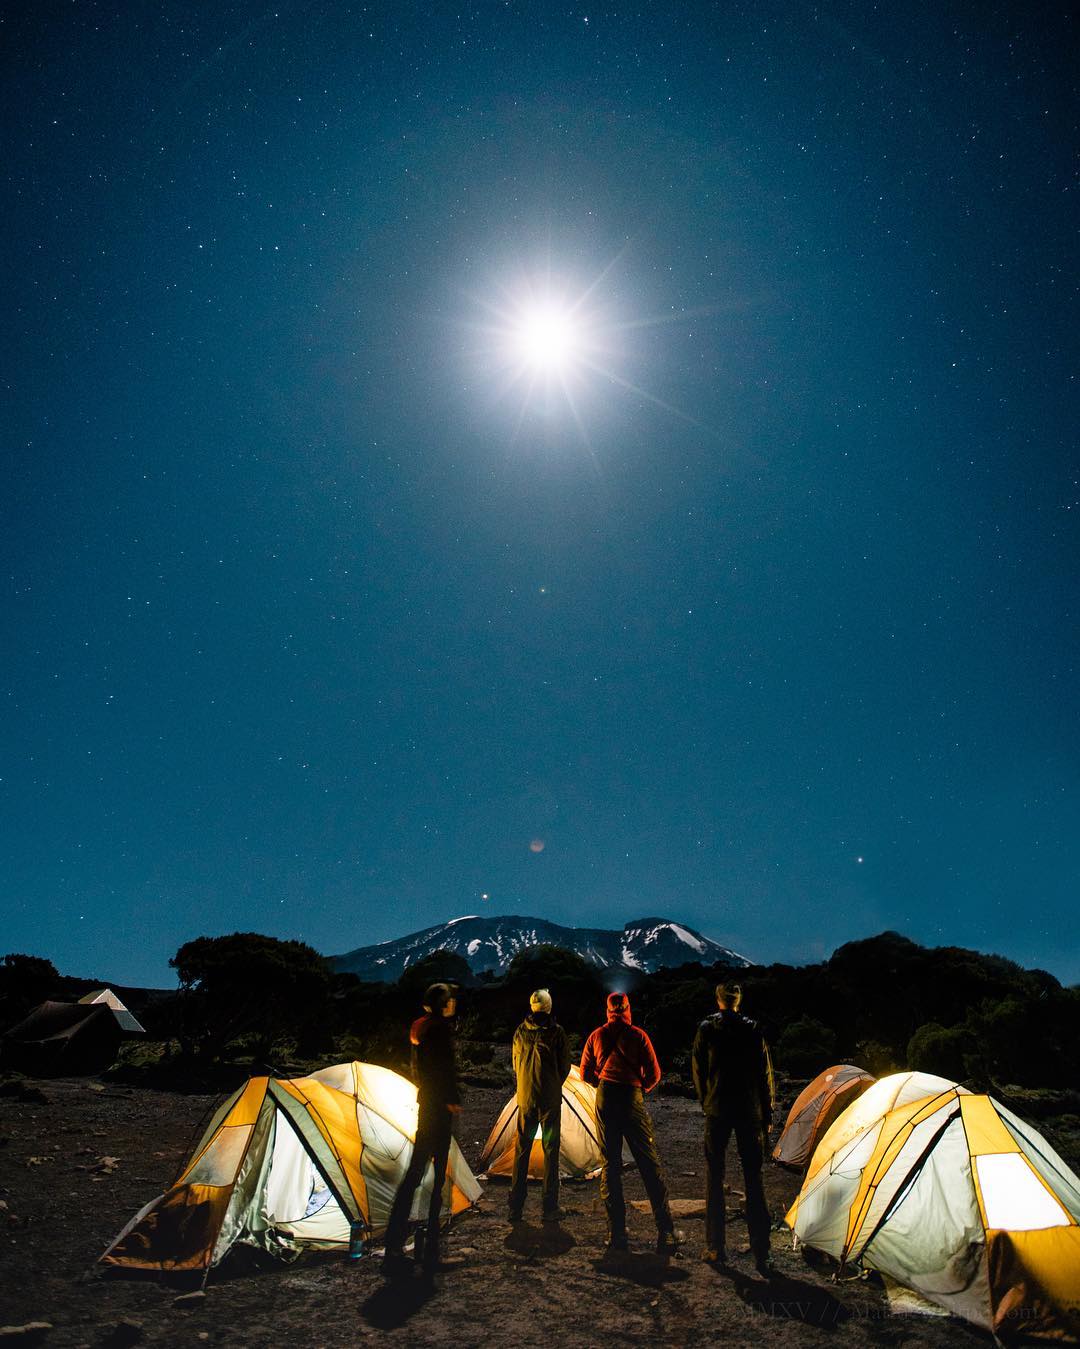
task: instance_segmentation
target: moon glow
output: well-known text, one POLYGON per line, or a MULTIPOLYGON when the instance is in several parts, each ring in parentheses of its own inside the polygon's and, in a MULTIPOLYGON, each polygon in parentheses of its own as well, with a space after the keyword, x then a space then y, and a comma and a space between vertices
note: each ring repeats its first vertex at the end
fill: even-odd
POLYGON ((571 313, 553 304, 546 304, 525 310, 518 321, 513 334, 513 345, 518 356, 526 365, 539 372, 549 372, 562 369, 578 350, 578 330, 571 313))

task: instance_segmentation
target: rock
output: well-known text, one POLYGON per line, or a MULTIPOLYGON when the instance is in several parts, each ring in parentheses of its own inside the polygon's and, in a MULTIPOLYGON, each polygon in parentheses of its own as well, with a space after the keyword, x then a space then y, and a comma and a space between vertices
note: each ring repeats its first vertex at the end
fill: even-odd
POLYGON ((9 1341, 19 1340, 28 1344, 37 1342, 52 1330, 52 1323, 45 1321, 33 1321, 20 1325, 12 1325, 0 1326, 0 1341, 9 1341))

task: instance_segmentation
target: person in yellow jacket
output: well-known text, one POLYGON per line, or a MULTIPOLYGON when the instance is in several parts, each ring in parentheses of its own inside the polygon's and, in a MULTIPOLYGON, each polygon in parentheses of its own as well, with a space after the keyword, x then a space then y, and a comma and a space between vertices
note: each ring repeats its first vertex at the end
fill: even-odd
POLYGON ((517 1088, 518 1123, 508 1212, 513 1223, 522 1219, 526 1195, 529 1163, 534 1139, 539 1127, 543 1151, 544 1165, 542 1206, 544 1221, 555 1221, 559 1215, 559 1163, 561 1136, 562 1086, 570 1070, 571 1062, 566 1032, 554 1017, 551 993, 546 989, 538 989, 530 996, 530 1011, 513 1036, 512 1056, 517 1088))

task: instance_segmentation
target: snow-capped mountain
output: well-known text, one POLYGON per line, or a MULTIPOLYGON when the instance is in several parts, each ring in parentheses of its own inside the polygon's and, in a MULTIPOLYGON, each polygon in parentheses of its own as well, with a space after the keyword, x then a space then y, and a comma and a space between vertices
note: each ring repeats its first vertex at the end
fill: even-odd
POLYGON ((353 973, 367 981, 394 982, 408 966, 438 950, 452 951, 466 960, 475 975, 483 972, 504 973, 517 952, 544 943, 574 951, 590 963, 605 969, 631 968, 648 974, 662 967, 676 967, 696 960, 708 966, 722 962, 733 968, 745 968, 753 962, 685 926, 660 918, 646 918, 630 922, 621 930, 566 927, 538 918, 465 916, 389 942, 360 948, 329 959, 336 970, 353 973))

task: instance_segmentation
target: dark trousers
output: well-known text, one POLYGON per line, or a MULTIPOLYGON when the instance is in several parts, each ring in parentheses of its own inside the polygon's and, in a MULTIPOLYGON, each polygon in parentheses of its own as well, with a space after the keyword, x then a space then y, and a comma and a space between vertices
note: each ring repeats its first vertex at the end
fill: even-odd
POLYGON ((543 1184, 543 1210, 546 1215, 558 1210, 560 1185, 559 1164, 561 1133, 561 1094, 559 1103, 548 1106, 535 1105, 525 1112, 519 1108, 514 1160, 508 1210, 513 1215, 520 1215, 525 1205, 529 1163, 534 1139, 539 1125, 544 1161, 543 1184))
POLYGON ((437 1263, 439 1246, 439 1220, 443 1190, 447 1171, 452 1134, 452 1118, 444 1103, 427 1104, 422 1102, 419 1107, 418 1126, 412 1157, 395 1195, 386 1232, 386 1249, 388 1253, 397 1253, 403 1250, 415 1193, 430 1163, 434 1164, 433 1186, 429 1206, 424 1257, 430 1263, 437 1263))
POLYGON ((751 1251, 755 1259, 765 1259, 769 1251, 770 1218, 765 1198, 762 1176, 763 1152, 762 1121, 751 1114, 722 1114, 705 1116, 704 1142, 706 1165, 706 1247, 722 1252, 725 1247, 725 1208, 724 1191, 725 1155, 730 1136, 734 1133, 744 1178, 746 1195, 746 1217, 751 1251))
POLYGON ((604 1159, 599 1192, 606 1208, 611 1238, 623 1238, 626 1234, 626 1211, 621 1172, 624 1140, 641 1175, 660 1232, 673 1230, 667 1187, 661 1165, 651 1122, 641 1089, 622 1084, 601 1081, 596 1096, 598 1139, 604 1159))

